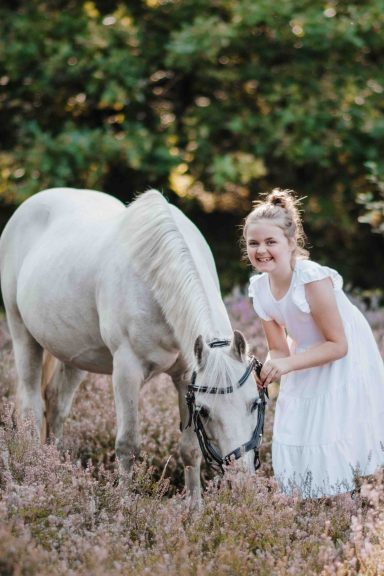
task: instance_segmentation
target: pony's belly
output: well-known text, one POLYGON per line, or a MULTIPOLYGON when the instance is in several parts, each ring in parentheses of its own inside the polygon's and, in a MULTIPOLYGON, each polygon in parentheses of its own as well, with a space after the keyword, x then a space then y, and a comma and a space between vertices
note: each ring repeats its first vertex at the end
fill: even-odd
POLYGON ((106 348, 96 349, 88 350, 76 353, 74 355, 70 354, 63 354, 62 352, 58 353, 52 350, 49 351, 55 355, 58 359, 67 364, 82 370, 100 374, 112 374, 113 366, 113 359, 110 351, 106 348))
POLYGON ((111 374, 113 362, 112 354, 103 341, 100 332, 97 314, 91 307, 76 308, 74 305, 70 311, 58 297, 58 291, 53 291, 58 301, 54 301, 55 296, 47 296, 46 300, 50 299, 50 302, 44 302, 39 290, 34 290, 33 306, 29 299, 19 299, 19 309, 26 327, 38 343, 61 361, 69 365, 91 372, 107 374, 111 374))
POLYGON ((35 325, 29 327, 27 322, 26 325, 32 335, 41 346, 61 361, 66 364, 86 371, 103 374, 112 374, 113 364, 113 358, 109 349, 100 341, 94 337, 93 339, 87 339, 86 335, 78 331, 71 333, 63 330, 63 338, 58 338, 57 334, 51 333, 48 329, 41 330, 35 325))
POLYGON ((112 374, 113 358, 111 352, 104 344, 97 334, 87 334, 81 331, 80 326, 76 331, 69 330, 62 326, 61 337, 54 331, 47 329, 47 324, 43 327, 34 325, 29 327, 27 322, 26 324, 32 335, 41 346, 63 362, 74 367, 91 372, 107 374, 112 374))

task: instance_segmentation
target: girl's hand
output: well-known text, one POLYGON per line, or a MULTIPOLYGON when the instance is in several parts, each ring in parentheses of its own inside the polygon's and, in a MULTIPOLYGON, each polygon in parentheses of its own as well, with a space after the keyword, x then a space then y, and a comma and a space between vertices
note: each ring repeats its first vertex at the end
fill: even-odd
POLYGON ((291 370, 290 365, 290 358, 279 358, 277 359, 270 359, 265 362, 261 371, 260 378, 261 386, 264 387, 268 386, 271 382, 279 380, 281 376, 287 373, 291 370))
POLYGON ((253 375, 258 389, 262 389, 264 387, 261 379, 257 374, 255 370, 253 373, 253 375))

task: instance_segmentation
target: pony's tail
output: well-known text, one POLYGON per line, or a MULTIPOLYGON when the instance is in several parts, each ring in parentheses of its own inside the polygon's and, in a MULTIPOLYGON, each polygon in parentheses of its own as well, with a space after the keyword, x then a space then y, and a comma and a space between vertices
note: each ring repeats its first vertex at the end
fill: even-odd
MULTIPOLYGON (((58 361, 53 355, 46 350, 44 350, 43 357, 42 371, 41 388, 41 393, 46 403, 46 392, 49 385, 53 377, 58 361)), ((41 438, 42 442, 46 442, 48 433, 47 426, 47 420, 45 415, 42 427, 41 434, 41 438)))

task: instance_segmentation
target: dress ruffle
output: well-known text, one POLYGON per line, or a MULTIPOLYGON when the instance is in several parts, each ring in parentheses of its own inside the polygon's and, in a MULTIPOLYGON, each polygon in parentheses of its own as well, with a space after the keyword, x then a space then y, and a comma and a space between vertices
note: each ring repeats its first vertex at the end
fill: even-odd
POLYGON ((295 273, 293 280, 294 284, 292 288, 292 300, 300 310, 306 313, 310 314, 310 308, 305 293, 305 284, 321 280, 330 276, 336 291, 342 290, 343 286, 343 279, 337 271, 331 268, 325 266, 321 266, 313 261, 305 260, 300 260, 296 262, 295 273))
POLYGON ((264 274, 259 274, 261 275, 256 275, 251 277, 249 287, 248 294, 253 300, 253 306, 257 314, 261 319, 266 321, 270 321, 271 319, 267 314, 263 308, 258 297, 258 291, 263 278, 264 278, 264 274))
POLYGON ((277 479, 283 492, 289 495, 296 492, 305 498, 315 498, 334 495, 356 489, 356 478, 373 474, 383 463, 383 449, 382 442, 378 440, 376 427, 365 426, 363 437, 357 446, 354 440, 345 438, 331 445, 323 446, 287 446, 274 440, 272 445, 273 459, 278 465, 275 471, 277 479))

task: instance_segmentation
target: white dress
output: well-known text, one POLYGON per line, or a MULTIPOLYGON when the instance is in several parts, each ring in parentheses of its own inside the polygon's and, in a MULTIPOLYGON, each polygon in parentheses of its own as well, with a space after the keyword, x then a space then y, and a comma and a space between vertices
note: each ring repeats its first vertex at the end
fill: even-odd
POLYGON ((342 289, 343 280, 335 270, 307 260, 297 260, 290 287, 285 296, 278 301, 272 296, 267 273, 251 277, 249 291, 256 312, 261 319, 275 321, 286 328, 291 354, 301 352, 318 344, 324 340, 312 317, 305 293, 304 284, 328 277, 332 278, 336 299, 348 342, 348 352, 345 357, 318 367, 294 371, 282 377, 275 415, 272 450, 272 460, 275 475, 285 493, 297 491, 304 497, 317 497, 345 492, 354 489, 354 473, 365 476, 375 472, 379 466, 384 465, 384 365, 370 327, 363 315, 349 300, 342 289))

